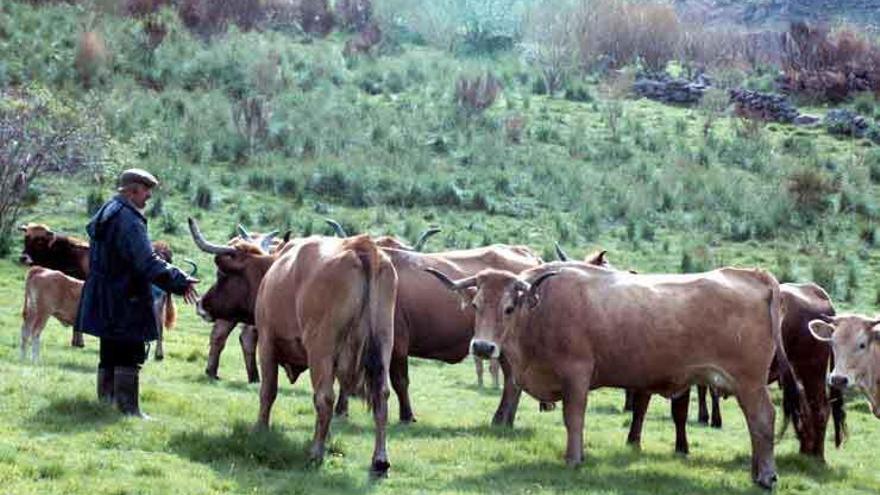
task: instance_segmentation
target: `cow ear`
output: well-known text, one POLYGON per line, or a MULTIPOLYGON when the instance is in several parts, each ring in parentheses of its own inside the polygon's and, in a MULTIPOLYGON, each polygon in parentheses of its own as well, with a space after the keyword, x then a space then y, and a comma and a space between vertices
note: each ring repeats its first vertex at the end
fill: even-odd
POLYGON ((820 341, 829 342, 832 340, 832 336, 835 329, 834 326, 820 319, 812 320, 809 324, 810 331, 814 338, 820 341))
POLYGON ((24 224, 23 224, 19 226, 19 230, 23 232, 27 232, 27 226, 24 224))

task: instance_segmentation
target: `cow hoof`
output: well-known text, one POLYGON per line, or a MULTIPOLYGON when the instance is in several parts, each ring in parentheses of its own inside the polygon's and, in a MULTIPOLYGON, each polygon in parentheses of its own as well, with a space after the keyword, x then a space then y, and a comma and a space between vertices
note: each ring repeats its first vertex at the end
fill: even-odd
POLYGON ((390 467, 390 463, 386 460, 374 460, 371 466, 370 473, 371 477, 376 478, 382 478, 387 477, 387 474, 390 467))
POLYGON ((338 412, 334 412, 334 419, 338 420, 343 421, 347 420, 349 416, 347 411, 340 411, 338 412))
POLYGON ((85 347, 84 342, 80 341, 74 341, 70 343, 72 347, 80 348, 84 348, 85 347))
POLYGON ((700 424, 704 425, 708 425, 709 423, 709 417, 700 415, 698 418, 697 422, 700 424))
POLYGON ((713 421, 711 425, 711 427, 717 429, 721 429, 722 427, 722 425, 721 421, 713 421))
POLYGON ((159 354, 155 356, 155 360, 158 361, 162 361, 164 360, 164 356, 163 354, 159 354))
POLYGON ((583 456, 580 456, 576 457, 567 457, 566 460, 566 465, 570 468, 577 468, 583 464, 583 456))
POLYGON ((249 376, 248 383, 251 384, 255 384, 260 382, 259 378, 250 378, 249 376))
POLYGON ((778 480, 778 475, 774 472, 770 472, 757 476, 759 477, 755 479, 755 483, 762 488, 768 490, 772 490, 775 484, 778 480))
POLYGON ((206 370, 205 373, 207 377, 212 379, 215 380, 220 380, 220 379, 219 375, 215 372, 208 370, 206 370))
POLYGON ((414 416, 410 416, 408 417, 401 417, 400 419, 400 423, 403 424, 413 424, 417 422, 417 420, 414 416))

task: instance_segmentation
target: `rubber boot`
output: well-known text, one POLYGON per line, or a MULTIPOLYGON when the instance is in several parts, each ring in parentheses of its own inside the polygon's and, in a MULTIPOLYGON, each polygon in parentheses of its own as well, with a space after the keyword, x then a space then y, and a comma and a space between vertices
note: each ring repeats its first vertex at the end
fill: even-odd
POLYGON ((139 368, 135 367, 115 367, 114 372, 114 395, 117 408, 122 414, 126 415, 135 416, 144 419, 151 419, 141 412, 139 406, 139 368))
POLYGON ((114 395, 114 369, 106 367, 98 367, 97 372, 97 396, 100 403, 112 404, 114 395))

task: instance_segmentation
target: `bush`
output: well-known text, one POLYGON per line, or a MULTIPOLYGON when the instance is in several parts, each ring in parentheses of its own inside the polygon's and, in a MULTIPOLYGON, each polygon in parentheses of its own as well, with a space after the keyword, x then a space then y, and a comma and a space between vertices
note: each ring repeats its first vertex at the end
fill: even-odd
POLYGON ((566 100, 578 102, 591 102, 595 100, 587 85, 583 83, 578 82, 569 84, 565 89, 564 97, 566 100))
POLYGON ((455 100, 458 106, 458 109, 468 116, 476 115, 480 114, 493 104, 502 89, 501 82, 492 74, 488 72, 475 78, 460 77, 457 81, 455 87, 455 100))
POLYGON ((209 186, 204 184, 200 184, 197 188, 196 193, 193 199, 193 203, 198 207, 206 210, 211 208, 213 201, 213 191, 209 186))
POLYGON ((837 284, 837 276, 835 264, 830 256, 821 256, 813 259, 811 269, 811 277, 813 282, 824 288, 834 297, 839 296, 839 290, 837 284))
MULTIPOLYGON (((98 211, 105 201, 103 193, 100 189, 94 189, 89 191, 86 200, 86 212, 88 216, 92 216, 98 211)), ((155 201, 153 204, 155 205, 155 201)))

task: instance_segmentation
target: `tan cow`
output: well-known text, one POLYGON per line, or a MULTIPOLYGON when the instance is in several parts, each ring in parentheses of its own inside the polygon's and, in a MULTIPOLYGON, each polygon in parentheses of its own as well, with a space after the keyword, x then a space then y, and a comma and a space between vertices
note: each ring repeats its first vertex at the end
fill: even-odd
POLYGON ((371 471, 375 475, 384 475, 389 467, 385 443, 387 416, 388 374, 394 335, 394 311, 397 292, 397 274, 389 259, 367 235, 343 239, 314 236, 289 242, 274 255, 265 254, 255 246, 242 242, 232 246, 220 246, 206 242, 193 219, 188 219, 193 239, 202 250, 214 254, 218 270, 218 280, 200 301, 200 311, 207 317, 255 323, 259 331, 258 350, 262 377, 258 426, 268 427, 271 409, 277 396, 278 366, 290 366, 294 377, 309 368, 314 394, 313 399, 317 415, 311 457, 316 462, 322 461, 333 410, 333 383, 337 378, 346 392, 363 394, 372 410, 376 429, 371 471))
MULTIPOLYGON (((775 414, 766 383, 775 348, 781 348, 781 299, 778 282, 767 272, 726 268, 700 274, 676 275, 643 275, 620 272, 581 263, 550 263, 518 274, 489 269, 455 282, 439 272, 431 272, 476 309, 476 329, 470 352, 484 356, 496 356, 503 352, 512 367, 515 379, 527 392, 542 401, 562 400, 568 439, 565 459, 573 466, 583 462, 583 426, 588 391, 600 387, 630 388, 674 396, 696 383, 710 384, 737 397, 746 418, 752 442, 752 479, 762 487, 771 488, 777 479, 773 454, 773 434, 775 414)), ((791 370, 782 350, 784 365, 791 370)))
POLYGON ((880 318, 874 318, 853 314, 847 314, 838 316, 814 320, 809 323, 810 331, 816 339, 831 344, 834 362, 834 367, 828 378, 828 384, 839 389, 854 388, 861 390, 869 402, 874 415, 880 419, 880 327, 880 318))

